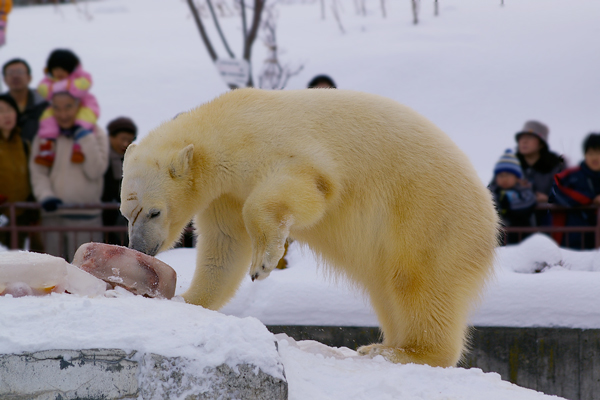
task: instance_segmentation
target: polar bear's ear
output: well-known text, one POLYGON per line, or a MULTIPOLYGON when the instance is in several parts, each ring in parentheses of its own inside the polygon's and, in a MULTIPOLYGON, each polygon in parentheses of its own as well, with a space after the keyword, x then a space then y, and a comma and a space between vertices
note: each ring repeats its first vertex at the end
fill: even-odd
POLYGON ((186 175, 189 171, 192 165, 193 159, 193 155, 194 145, 190 144, 178 152, 169 167, 169 172, 172 179, 180 178, 186 175))
POLYGON ((125 158, 129 153, 129 155, 132 154, 133 150, 137 147, 137 144, 130 144, 127 148, 125 152, 125 158))

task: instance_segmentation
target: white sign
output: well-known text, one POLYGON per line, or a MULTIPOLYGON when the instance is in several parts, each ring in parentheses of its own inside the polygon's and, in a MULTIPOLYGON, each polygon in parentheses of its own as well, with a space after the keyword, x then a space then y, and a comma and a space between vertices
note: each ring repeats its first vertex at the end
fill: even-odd
POLYGON ((243 59, 218 59, 215 63, 223 80, 229 85, 234 85, 238 87, 246 87, 249 78, 250 70, 249 63, 243 59))

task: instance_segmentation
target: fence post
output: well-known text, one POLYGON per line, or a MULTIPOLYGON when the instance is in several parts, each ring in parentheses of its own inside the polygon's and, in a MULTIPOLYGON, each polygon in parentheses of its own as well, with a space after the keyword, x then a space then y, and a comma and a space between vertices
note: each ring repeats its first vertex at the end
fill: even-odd
POLYGON ((10 244, 10 248, 14 250, 18 248, 18 234, 17 229, 16 212, 16 208, 14 203, 9 203, 10 226, 10 238, 11 236, 10 244))

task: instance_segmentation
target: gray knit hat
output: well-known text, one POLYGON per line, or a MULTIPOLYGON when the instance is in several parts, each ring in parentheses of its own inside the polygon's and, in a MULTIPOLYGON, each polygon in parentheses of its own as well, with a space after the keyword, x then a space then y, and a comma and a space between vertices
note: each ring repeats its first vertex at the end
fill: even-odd
POLYGON ((548 141, 549 131, 548 127, 544 124, 537 121, 532 120, 526 122, 522 130, 516 134, 515 138, 517 143, 521 135, 526 134, 530 134, 535 136, 539 138, 546 147, 548 147, 548 141))

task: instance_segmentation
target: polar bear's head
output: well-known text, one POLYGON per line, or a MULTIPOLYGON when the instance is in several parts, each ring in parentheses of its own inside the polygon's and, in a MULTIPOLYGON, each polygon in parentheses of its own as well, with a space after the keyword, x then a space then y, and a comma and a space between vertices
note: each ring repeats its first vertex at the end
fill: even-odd
POLYGON ((153 256, 159 252, 170 248, 180 237, 183 230, 193 215, 193 208, 191 202, 193 183, 193 178, 191 172, 193 160, 194 146, 190 144, 181 149, 170 151, 159 151, 143 144, 138 145, 130 145, 125 154, 123 169, 123 178, 121 192, 121 212, 129 222, 129 247, 153 256))

